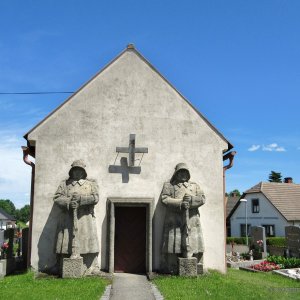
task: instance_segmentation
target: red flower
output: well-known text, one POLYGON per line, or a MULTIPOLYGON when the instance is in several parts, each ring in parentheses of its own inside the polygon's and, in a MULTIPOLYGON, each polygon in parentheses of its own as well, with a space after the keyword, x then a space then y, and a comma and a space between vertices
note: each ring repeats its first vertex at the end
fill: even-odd
POLYGON ((9 244, 7 242, 3 242, 2 247, 1 245, 2 250, 3 248, 4 250, 9 248, 9 244))
POLYGON ((258 264, 256 264, 250 267, 252 268, 259 271, 268 272, 273 270, 277 270, 280 269, 280 266, 272 262, 264 261, 258 264))

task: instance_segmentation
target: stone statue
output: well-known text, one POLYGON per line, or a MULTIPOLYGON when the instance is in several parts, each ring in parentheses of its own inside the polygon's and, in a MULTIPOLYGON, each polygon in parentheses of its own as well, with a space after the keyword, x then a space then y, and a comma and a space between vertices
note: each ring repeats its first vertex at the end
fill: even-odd
MULTIPOLYGON (((189 181, 190 175, 188 168, 183 162, 176 165, 174 174, 169 182, 164 183, 161 199, 167 210, 166 213, 164 225, 163 244, 162 250, 165 260, 167 271, 173 273, 177 273, 178 269, 177 261, 177 257, 188 258, 196 257, 198 265, 200 264, 203 270, 202 259, 204 247, 202 232, 200 222, 200 216, 198 208, 205 203, 205 195, 197 183, 191 182, 189 181)), ((197 265, 198 273, 201 273, 201 271, 197 265)))
POLYGON ((94 212, 94 207, 98 202, 99 199, 97 183, 93 180, 87 178, 87 174, 85 170, 86 164, 81 160, 77 160, 72 163, 68 179, 61 182, 55 194, 54 199, 55 204, 61 208, 61 217, 58 228, 58 234, 56 248, 56 253, 61 255, 61 257, 66 257, 71 255, 71 258, 83 257, 83 271, 85 275, 98 273, 100 270, 98 266, 97 258, 99 251, 99 245, 97 236, 94 212))

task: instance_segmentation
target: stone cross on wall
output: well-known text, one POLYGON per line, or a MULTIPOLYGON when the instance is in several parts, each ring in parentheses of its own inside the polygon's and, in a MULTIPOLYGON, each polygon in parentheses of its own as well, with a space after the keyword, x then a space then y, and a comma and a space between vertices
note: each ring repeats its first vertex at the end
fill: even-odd
POLYGON ((109 173, 118 173, 122 174, 122 182, 124 183, 128 183, 129 181, 129 174, 140 174, 141 170, 141 166, 135 166, 135 154, 138 153, 148 153, 148 148, 144 147, 135 147, 135 134, 130 134, 129 139, 129 146, 127 147, 116 147, 116 152, 119 153, 128 153, 128 157, 129 159, 127 161, 127 157, 122 157, 120 161, 120 165, 110 165, 109 168, 109 173))
POLYGON ((116 147, 116 152, 121 153, 129 153, 129 166, 132 167, 134 166, 135 158, 135 153, 148 153, 148 148, 144 147, 135 148, 135 134, 130 134, 129 139, 129 147, 116 147))

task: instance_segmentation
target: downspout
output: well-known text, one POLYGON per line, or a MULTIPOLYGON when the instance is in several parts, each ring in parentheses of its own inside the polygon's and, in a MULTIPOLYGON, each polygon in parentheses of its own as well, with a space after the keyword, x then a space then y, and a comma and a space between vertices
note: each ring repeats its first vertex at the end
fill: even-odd
MULTIPOLYGON (((227 203, 225 194, 226 188, 225 189, 226 179, 225 172, 233 166, 233 162, 234 158, 237 153, 236 151, 232 151, 227 153, 223 156, 223 161, 225 161, 229 159, 229 163, 225 166, 223 166, 223 190, 224 204, 223 202, 224 210, 224 222, 225 236, 227 237, 226 217, 226 211, 227 203)), ((225 268, 227 272, 226 250, 226 237, 225 239, 225 268)))
POLYGON ((34 200, 33 202, 34 194, 34 188, 35 168, 35 164, 31 161, 30 161, 28 157, 30 153, 30 148, 25 146, 22 146, 23 156, 23 161, 32 168, 31 177, 31 184, 30 203, 30 217, 29 224, 28 243, 27 263, 27 267, 28 269, 31 265, 31 257, 32 241, 32 237, 33 219, 33 212, 34 200))

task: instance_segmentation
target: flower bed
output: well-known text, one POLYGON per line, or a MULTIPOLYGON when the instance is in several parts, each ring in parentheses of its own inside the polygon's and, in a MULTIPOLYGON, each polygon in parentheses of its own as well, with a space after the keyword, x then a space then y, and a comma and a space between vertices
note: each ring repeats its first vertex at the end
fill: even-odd
POLYGON ((264 260, 266 261, 261 262, 261 263, 250 266, 250 268, 251 268, 258 271, 267 272, 275 270, 279 270, 281 268, 280 265, 274 264, 276 263, 271 262, 264 260))

